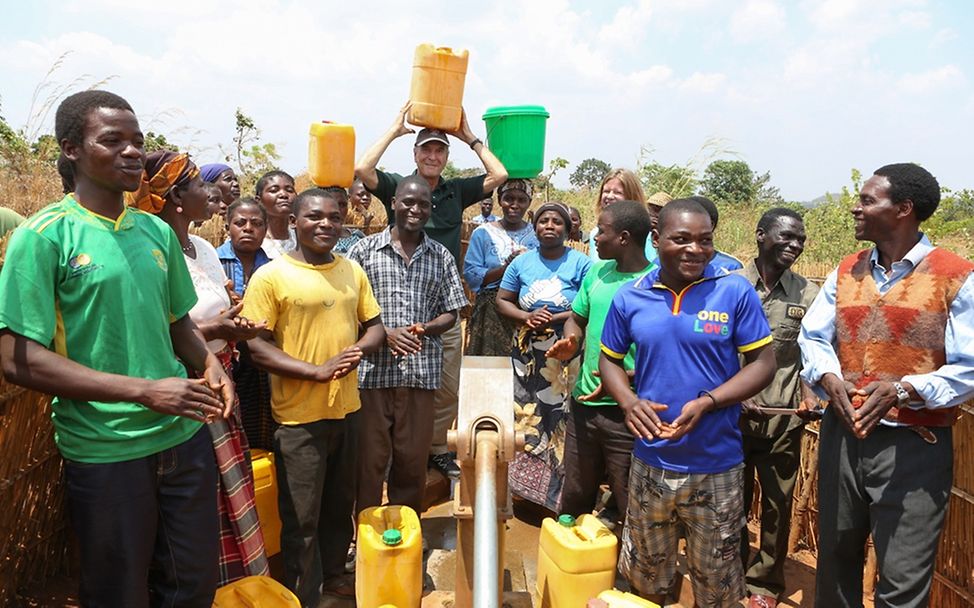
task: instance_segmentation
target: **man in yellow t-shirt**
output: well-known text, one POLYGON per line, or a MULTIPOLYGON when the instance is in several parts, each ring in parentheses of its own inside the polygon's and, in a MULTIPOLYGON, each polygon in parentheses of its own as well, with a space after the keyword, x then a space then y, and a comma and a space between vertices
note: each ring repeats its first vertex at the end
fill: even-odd
POLYGON ((281 425, 274 434, 274 447, 282 525, 281 542, 284 564, 284 584, 298 595, 303 605, 317 606, 320 587, 327 594, 348 598, 354 597, 354 581, 344 574, 346 552, 353 534, 351 515, 354 501, 360 401, 355 372, 362 357, 377 350, 386 340, 380 310, 364 272, 358 264, 331 253, 342 231, 342 216, 334 196, 317 188, 302 192, 293 202, 291 221, 295 229, 297 248, 255 271, 244 297, 244 311, 253 318, 266 319, 268 328, 262 335, 248 342, 255 363, 271 373, 273 418, 281 425))

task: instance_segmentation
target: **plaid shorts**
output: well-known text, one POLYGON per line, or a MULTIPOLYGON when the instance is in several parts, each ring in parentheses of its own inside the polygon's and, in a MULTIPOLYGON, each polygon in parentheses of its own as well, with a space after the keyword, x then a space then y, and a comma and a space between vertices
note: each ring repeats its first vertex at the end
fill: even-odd
POLYGON ((745 595, 744 575, 740 554, 741 533, 745 523, 743 507, 743 464, 725 472, 712 474, 688 474, 669 471, 648 465, 637 458, 633 458, 629 481, 630 493, 620 561, 620 570, 635 590, 642 595, 665 594, 672 588, 676 574, 678 542, 682 532, 686 533, 688 562, 695 600, 699 606, 736 606, 745 595))

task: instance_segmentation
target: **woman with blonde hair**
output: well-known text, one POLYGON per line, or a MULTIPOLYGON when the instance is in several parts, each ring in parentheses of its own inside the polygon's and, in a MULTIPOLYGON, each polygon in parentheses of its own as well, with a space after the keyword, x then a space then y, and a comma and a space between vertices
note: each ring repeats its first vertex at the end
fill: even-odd
MULTIPOLYGON (((638 177, 635 173, 627 169, 614 168, 605 175, 600 185, 598 198, 596 199, 594 216, 597 218, 603 209, 615 202, 623 200, 631 200, 646 206, 646 198, 638 177)), ((600 260, 595 243, 595 236, 598 232, 597 224, 588 235, 589 251, 589 256, 593 263, 600 260)), ((655 251, 653 255, 650 259, 655 258, 655 251)))

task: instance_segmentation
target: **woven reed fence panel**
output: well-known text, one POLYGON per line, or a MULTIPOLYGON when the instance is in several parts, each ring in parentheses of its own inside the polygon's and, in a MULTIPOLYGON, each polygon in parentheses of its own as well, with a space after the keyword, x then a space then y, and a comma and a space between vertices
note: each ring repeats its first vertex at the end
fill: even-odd
POLYGON ((947 519, 941 539, 930 604, 938 608, 957 608, 974 606, 974 407, 969 404, 961 409, 962 413, 954 429, 954 485, 948 509, 947 519))
POLYGON ((48 396, 8 384, 0 378, 0 606, 15 605, 17 591, 56 575, 66 574, 70 569, 69 536, 63 502, 62 461, 53 441, 53 428, 50 418, 50 400, 48 396))

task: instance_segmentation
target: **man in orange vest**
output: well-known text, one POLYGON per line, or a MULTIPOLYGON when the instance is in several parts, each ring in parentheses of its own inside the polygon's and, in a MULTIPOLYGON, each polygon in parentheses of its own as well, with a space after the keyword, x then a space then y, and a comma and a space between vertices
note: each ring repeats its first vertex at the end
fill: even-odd
POLYGON ((819 544, 815 606, 824 607, 862 606, 863 547, 871 534, 880 570, 875 590, 875 605, 900 608, 927 606, 939 539, 952 486, 952 428, 961 404, 974 396, 974 263, 931 244, 919 226, 935 212, 940 200, 940 185, 928 171, 914 164, 892 164, 878 169, 865 183, 852 210, 856 239, 875 243, 875 247, 846 257, 829 277, 804 318, 799 343, 802 353, 803 379, 830 400, 821 428, 819 454, 819 544))

